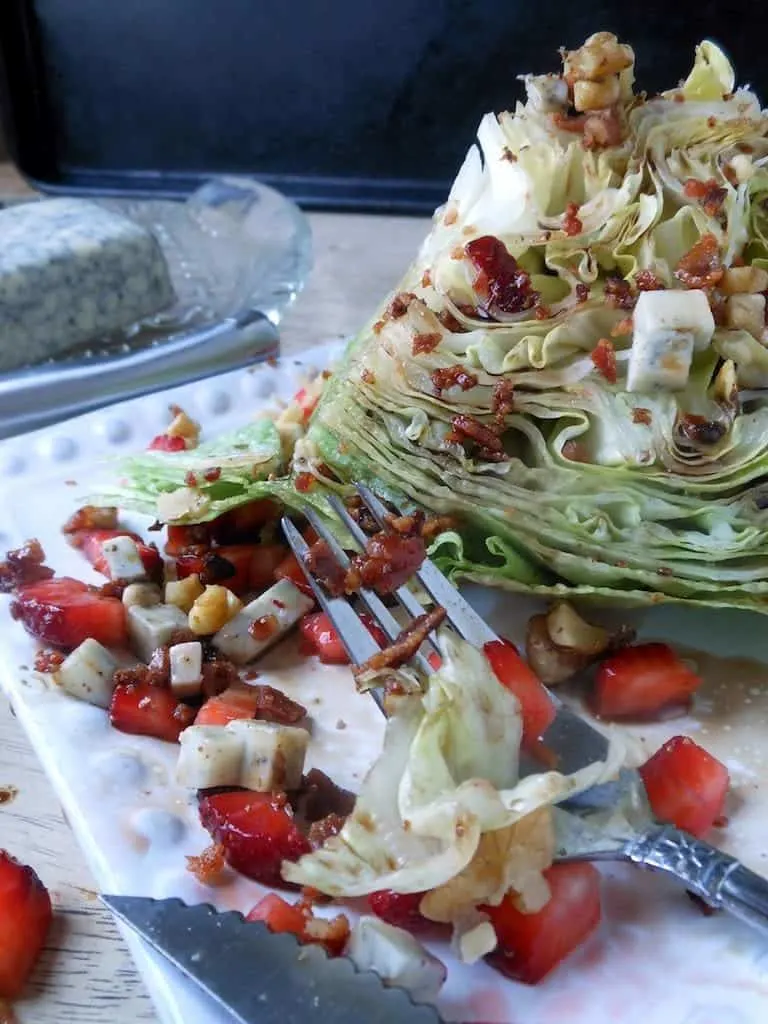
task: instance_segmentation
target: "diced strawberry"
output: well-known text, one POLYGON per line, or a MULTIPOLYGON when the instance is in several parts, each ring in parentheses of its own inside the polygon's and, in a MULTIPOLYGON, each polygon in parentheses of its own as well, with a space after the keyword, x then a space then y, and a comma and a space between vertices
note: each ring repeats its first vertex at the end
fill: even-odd
POLYGON ((204 703, 198 712, 195 721, 195 725, 219 725, 223 726, 234 720, 256 718, 257 702, 255 695, 243 686, 236 686, 228 689, 219 695, 211 698, 204 703))
POLYGON ((530 751, 535 751, 539 740, 556 716, 556 708, 547 690, 532 670, 509 641, 501 640, 488 643, 484 646, 484 651, 496 676, 503 685, 515 695, 519 702, 523 721, 523 745, 530 751))
POLYGON ((135 542, 146 573, 151 578, 157 578, 163 567, 162 558, 156 546, 145 544, 138 535, 130 531, 122 529, 109 530, 105 529, 95 529, 93 530, 80 530, 71 534, 70 541, 72 546, 82 551, 87 559, 96 571, 108 577, 110 576, 107 561, 103 552, 102 546, 105 541, 120 537, 128 537, 135 542))
POLYGON ((421 914, 419 908, 424 892, 406 894, 396 893, 391 890, 381 890, 370 894, 367 898, 368 905, 372 913, 391 925, 402 928, 411 933, 417 934, 434 927, 430 921, 421 914))
POLYGON ((186 443, 183 437, 179 436, 172 436, 164 433, 154 437, 148 446, 148 450, 152 451, 177 452, 186 450, 186 443))
POLYGON ((283 579, 288 579, 292 582, 306 595, 313 598, 314 594, 304 572, 295 555, 291 552, 281 561, 275 570, 274 576, 276 580, 283 579))
POLYGON ((250 542, 252 546, 259 538, 259 532, 265 524, 276 520, 281 512, 279 506, 270 499, 259 499, 228 511, 210 523, 211 534, 216 542, 223 545, 250 542))
POLYGON ((173 558, 186 551, 202 548, 207 549, 210 545, 210 524, 205 522, 200 524, 180 525, 168 525, 167 530, 167 541, 165 547, 165 553, 173 558))
POLYGON ((663 745, 639 770, 654 814, 662 821, 669 822, 697 837, 703 835, 722 816, 729 783, 729 772, 722 763, 688 737, 676 736, 663 745))
MULTIPOLYGON (((349 663, 349 658, 339 636, 325 612, 305 614, 300 623, 300 632, 307 653, 316 654, 322 663, 344 665, 349 663)), ((382 647, 387 647, 388 641, 383 631, 367 614, 362 613, 360 618, 376 641, 382 647)))
POLYGON ((591 704, 596 715, 607 719, 653 717, 667 707, 686 704, 703 680, 665 643, 648 643, 622 649, 605 660, 597 670, 591 704))
POLYGON ((128 641, 125 612, 122 602, 117 598, 103 595, 80 581, 65 576, 27 584, 20 587, 11 606, 11 615, 21 622, 29 633, 48 644, 73 649, 88 637, 94 639, 107 647, 125 647, 128 641))
POLYGON ((4 851, 0 850, 0 999, 13 999, 20 995, 44 945, 52 920, 52 906, 48 892, 33 869, 20 863, 4 851))
POLYGON ((171 690, 148 683, 130 683, 116 685, 110 704, 109 713, 112 726, 122 732, 155 737, 170 742, 178 742, 181 732, 195 720, 195 709, 178 701, 171 690))
POLYGON ((273 892, 263 897, 251 910, 246 917, 248 922, 263 921, 273 933, 292 933, 303 943, 323 945, 330 957, 341 956, 349 938, 350 930, 348 919, 343 914, 330 919, 315 917, 309 904, 304 900, 292 905, 273 892))
POLYGON ((551 891, 551 898, 539 912, 531 914, 521 912, 515 905, 515 893, 508 893, 497 907, 483 905, 480 909, 488 915, 498 938, 498 948, 486 958, 490 964, 507 976, 527 984, 537 984, 596 930, 601 918, 599 873, 591 863, 555 864, 544 872, 551 891))
POLYGON ((228 862, 232 867, 248 877, 270 887, 286 887, 280 872, 282 860, 295 861, 311 850, 310 843, 295 824, 292 810, 284 794, 235 791, 206 796, 200 801, 200 821, 215 840, 225 847, 228 862))
POLYGON ((287 550, 283 545, 262 543, 253 548, 253 554, 249 570, 249 579, 250 589, 254 591, 262 591, 268 588, 274 582, 277 569, 285 559, 287 550))

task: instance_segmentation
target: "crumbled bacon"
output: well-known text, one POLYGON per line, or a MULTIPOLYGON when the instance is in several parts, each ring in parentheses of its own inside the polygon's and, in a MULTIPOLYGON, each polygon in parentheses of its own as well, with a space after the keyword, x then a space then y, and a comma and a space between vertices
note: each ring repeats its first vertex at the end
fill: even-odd
POLYGON ((346 583, 344 570, 337 560, 327 542, 320 538, 310 546, 306 559, 306 565, 310 572, 331 596, 341 596, 345 591, 346 583))
POLYGON ((688 252, 679 261, 674 272, 675 277, 688 288, 695 289, 707 289, 715 286, 720 282, 724 274, 724 270, 716 237, 711 233, 707 233, 700 238, 688 252))
POLYGON ((431 353, 440 344, 442 337, 439 332, 420 332, 415 335, 412 342, 412 356, 431 353))
POLYGON ((189 856, 186 857, 188 871, 193 874, 196 879, 200 884, 210 886, 217 886, 223 883, 226 870, 226 854, 225 847, 218 843, 213 843, 203 850, 202 854, 189 856))
POLYGON ((141 664, 131 668, 116 669, 113 678, 114 686, 132 685, 141 686, 148 685, 166 689, 170 684, 170 674, 168 658, 168 647, 156 649, 148 666, 141 664))
POLYGON ((113 530, 118 528, 117 508, 109 506, 104 507, 91 505, 85 505, 77 510, 67 521, 62 528, 64 534, 74 533, 81 530, 93 530, 100 529, 113 530))
POLYGON ((345 819, 352 811, 356 799, 355 795, 339 786, 323 772, 316 768, 312 768, 303 779, 301 788, 292 798, 293 804, 297 819, 310 824, 317 822, 333 814, 345 819))
POLYGON ((631 334, 633 330, 633 322, 631 317, 625 317, 613 326, 610 332, 611 337, 621 337, 631 334))
POLYGON ((699 201, 706 214, 713 217, 718 214, 727 196, 727 189, 718 185, 717 181, 713 178, 703 182, 694 178, 689 178, 684 182, 683 191, 685 196, 699 201))
POLYGON ((624 140, 625 125, 620 111, 616 106, 602 110, 589 112, 586 116, 584 124, 582 146, 587 150, 601 149, 620 145, 624 140))
POLYGON ((398 319, 406 315, 410 302, 416 298, 415 294, 408 292, 397 293, 390 303, 386 311, 385 316, 391 319, 398 319))
POLYGON ((255 718, 262 720, 285 725, 294 725, 306 717, 307 709, 299 703, 294 701, 281 691, 271 686, 264 684, 250 685, 247 692, 256 698, 256 705, 255 718))
POLYGON ((451 418, 452 431, 447 435, 447 440, 462 443, 469 442, 476 445, 476 455, 486 461, 497 462, 504 461, 506 457, 501 439, 496 431, 473 417, 463 414, 459 414, 451 418))
POLYGON ((576 202, 569 202, 566 206, 562 224, 563 230, 567 236, 571 237, 579 235, 583 232, 583 224, 578 215, 580 207, 576 202))
POLYGON ((432 282, 431 274, 429 269, 425 269, 422 275, 421 282, 421 287, 426 289, 431 286, 432 282))
POLYGON ((0 563, 0 593, 12 593, 21 585, 48 579, 54 577, 54 570, 44 564, 45 554, 38 540, 30 539, 23 544, 20 548, 8 551, 4 562, 0 563))
POLYGON ((607 303, 614 308, 626 310, 631 310, 634 306, 636 300, 629 283, 619 276, 615 275, 610 275, 606 280, 604 286, 604 293, 607 303))
POLYGON ((315 484, 315 478, 311 473, 305 472, 300 472, 295 479, 295 489, 301 493, 307 493, 315 484))
POLYGON ((275 615, 269 614, 255 619, 250 622, 247 629, 248 633, 257 643, 269 640, 279 629, 279 623, 275 615))
POLYGON ((358 495, 354 495, 347 500, 346 505, 350 514, 364 532, 368 534, 374 533, 378 531, 378 524, 362 500, 358 495))
POLYGON ((419 536, 401 536, 393 532, 382 531, 368 539, 364 553, 357 555, 352 559, 346 580, 346 587, 348 594, 362 586, 373 588, 381 595, 391 593, 406 582, 421 565, 427 555, 423 539, 419 536))
POLYGON ((439 394, 448 388, 457 386, 463 391, 469 390, 477 385, 478 381, 477 375, 470 373, 462 364, 458 363, 446 368, 438 368, 430 375, 435 391, 439 394))
POLYGON ((539 301, 535 306, 534 315, 537 320, 542 320, 549 319, 552 315, 549 307, 539 301))
POLYGON ((49 674, 55 672, 61 665, 64 661, 66 656, 61 652, 52 650, 40 649, 35 654, 34 668, 38 673, 49 674))
POLYGON ((238 684, 240 680, 239 672, 236 666, 223 657, 214 648, 210 649, 219 657, 210 657, 204 643, 204 662, 202 670, 203 680, 201 690, 205 698, 217 696, 225 691, 238 684))
POLYGON ((455 518, 449 515, 439 515, 425 519, 421 527, 421 535, 424 540, 428 542, 442 532, 457 528, 457 522, 455 518))
POLYGON ((421 535, 421 528, 425 515, 423 511, 419 510, 411 514, 401 515, 386 514, 385 521, 387 527, 396 533, 402 536, 408 536, 421 535))
POLYGON ((586 114, 571 115, 561 111, 557 111, 550 115, 551 121, 555 128, 575 134, 583 134, 586 122, 586 114))
POLYGON ((443 309, 436 314, 438 320, 445 329, 452 333, 466 333, 467 329, 455 316, 449 309, 443 309))
POLYGON ((375 384, 376 380, 375 374, 367 368, 363 368, 360 374, 361 380, 365 383, 371 386, 375 384))
POLYGON ((686 414, 679 420, 678 429, 681 437, 694 444, 708 446, 716 443, 722 439, 726 432, 726 426, 722 422, 709 420, 699 414, 686 414))
POLYGON ((633 410, 632 417, 633 423, 637 424, 652 425, 652 415, 649 409, 642 407, 635 407, 633 410))
POLYGON ((590 296, 590 289, 588 285, 582 282, 576 283, 575 291, 576 297, 579 304, 586 302, 590 296))
POLYGON ((187 487, 192 488, 196 488, 198 484, 197 476, 191 471, 186 471, 184 478, 184 482, 187 487))
POLYGON ((531 287, 530 275, 520 266, 501 240, 493 236, 483 236, 466 243, 464 250, 474 269, 474 289, 480 300, 479 308, 491 315, 496 311, 508 313, 518 313, 533 307, 540 296, 531 287))
POLYGON ((615 349, 612 342, 606 338, 601 338, 591 354, 592 360, 596 368, 609 383, 615 384, 617 380, 617 369, 615 349))
POLYGON ((312 823, 308 832, 308 839, 313 849, 317 849, 323 845, 329 838, 338 834, 343 828, 346 818, 334 813, 332 813, 317 821, 312 823))
POLYGON ((662 280, 650 269, 643 269, 638 272, 635 277, 635 285, 639 291, 647 291, 664 290, 666 286, 662 280))
POLYGON ((376 671, 386 668, 398 668, 411 659, 417 652, 428 635, 440 625, 445 618, 446 613, 444 607, 438 606, 411 621, 400 633, 394 642, 385 648, 377 652, 373 656, 353 670, 356 679, 369 671, 376 671))
POLYGON ((494 386, 492 397, 491 407, 498 434, 504 429, 506 416, 514 409, 514 387, 511 381, 501 378, 494 386))

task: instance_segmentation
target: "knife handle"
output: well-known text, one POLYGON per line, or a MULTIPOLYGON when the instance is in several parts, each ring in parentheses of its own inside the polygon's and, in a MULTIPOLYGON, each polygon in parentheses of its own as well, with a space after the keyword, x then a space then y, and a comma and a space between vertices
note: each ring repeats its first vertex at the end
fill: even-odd
POLYGON ((758 930, 768 933, 768 880, 747 868, 736 859, 706 843, 672 826, 661 825, 653 827, 630 842, 625 851, 627 858, 636 865, 673 876, 711 907, 725 910, 758 930))

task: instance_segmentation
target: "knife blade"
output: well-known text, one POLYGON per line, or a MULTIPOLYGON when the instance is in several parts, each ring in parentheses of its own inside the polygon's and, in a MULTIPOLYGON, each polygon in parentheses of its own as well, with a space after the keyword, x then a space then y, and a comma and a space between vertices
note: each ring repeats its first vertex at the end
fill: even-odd
POLYGON ((219 912, 209 904, 190 906, 178 899, 156 900, 150 898, 104 895, 100 896, 105 905, 208 994, 242 1024, 300 1024, 322 1020, 327 1024, 392 1024, 440 1024, 442 1018, 430 1004, 415 1004, 405 989, 385 986, 376 973, 358 970, 347 957, 329 958, 321 946, 300 944, 292 933, 273 934, 262 922, 246 922, 238 911, 219 912))

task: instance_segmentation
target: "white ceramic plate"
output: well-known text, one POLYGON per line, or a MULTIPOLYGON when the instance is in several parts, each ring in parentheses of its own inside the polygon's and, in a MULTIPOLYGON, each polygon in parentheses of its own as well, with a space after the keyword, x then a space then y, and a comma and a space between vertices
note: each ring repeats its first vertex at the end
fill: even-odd
MULTIPOLYGON (((665 880, 618 867, 605 870, 604 921, 597 935, 543 984, 533 989, 506 981, 482 963, 472 968, 455 963, 444 948, 435 950, 449 963, 449 977, 440 1005, 446 1020, 491 1024, 764 1024, 768 995, 768 946, 764 939, 722 916, 704 918, 681 892, 665 880)), ((7 598, 0 608, 0 674, 15 709, 51 779, 102 891, 210 902, 247 911, 264 890, 242 878, 220 889, 203 888, 185 869, 185 855, 200 852, 209 840, 197 821, 194 804, 172 781, 176 746, 111 730, 104 712, 52 691, 32 669, 36 644, 9 618, 7 598)), ((0 476, 6 485, 0 503, 0 545, 4 550, 37 535, 57 572, 96 579, 80 555, 68 548, 59 528, 105 471, 104 460, 143 446, 168 423, 168 403, 176 401, 201 420, 208 435, 240 424, 274 396, 289 397, 302 364, 289 360, 128 402, 0 445, 0 476)), ((714 839, 754 869, 768 873, 766 753, 768 749, 768 645, 765 617, 658 608, 630 615, 643 637, 666 638, 693 650, 706 680, 691 718, 633 729, 639 758, 676 733, 689 732, 730 766, 733 784, 728 810, 730 822, 714 839)), ((370 698, 354 695, 348 669, 325 667, 299 656, 289 640, 257 665, 263 678, 309 706, 315 724, 310 760, 341 784, 356 789, 382 733, 382 721, 370 698)), ((164 1022, 207 1024, 226 1020, 225 1015, 131 935, 127 937, 164 1022)), ((516 640, 535 605, 529 600, 499 593, 474 591, 471 598, 497 629, 516 640)), ((316 369, 326 365, 333 350, 320 346, 307 352, 301 363, 316 369)), ((148 525, 126 516, 131 527, 148 525)))

